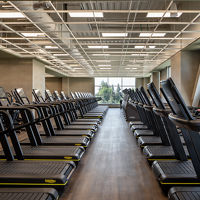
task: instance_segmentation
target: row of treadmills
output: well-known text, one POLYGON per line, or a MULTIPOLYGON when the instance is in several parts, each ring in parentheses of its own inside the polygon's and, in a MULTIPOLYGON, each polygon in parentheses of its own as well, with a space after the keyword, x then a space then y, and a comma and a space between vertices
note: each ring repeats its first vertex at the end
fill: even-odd
POLYGON ((65 187, 87 149, 87 148, 97 132, 98 127, 107 111, 108 107, 98 105, 98 98, 96 98, 89 93, 71 93, 72 98, 68 98, 63 91, 60 95, 56 90, 53 94, 48 90, 45 91, 45 100, 38 89, 32 91, 34 98, 34 103, 29 100, 22 88, 15 89, 10 93, 5 92, 0 86, 0 140, 2 148, 0 152, 0 200, 34 200, 57 200, 62 193, 65 187), (19 141, 19 134, 26 135, 25 139, 19 141))
POLYGON ((195 200, 200 199, 200 137, 199 133, 200 129, 200 120, 198 114, 198 108, 188 107, 185 102, 172 79, 170 78, 161 82, 161 89, 162 99, 153 82, 147 85, 147 91, 142 87, 134 91, 129 89, 128 93, 132 103, 139 114, 140 121, 134 121, 130 122, 130 127, 139 145, 143 151, 144 155, 151 166, 156 178, 158 181, 164 192, 168 192, 168 196, 170 200, 195 200))

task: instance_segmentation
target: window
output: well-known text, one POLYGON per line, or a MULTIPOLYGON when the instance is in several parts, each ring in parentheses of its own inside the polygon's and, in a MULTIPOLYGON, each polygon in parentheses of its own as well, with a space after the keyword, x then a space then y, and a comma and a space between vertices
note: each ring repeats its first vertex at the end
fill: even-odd
POLYGON ((171 66, 170 66, 168 67, 167 68, 167 78, 171 77, 171 66))
POLYGON ((122 92, 125 88, 135 88, 135 78, 121 77, 103 77, 101 78, 95 78, 95 95, 100 97, 103 99, 99 102, 101 103, 112 104, 119 104, 121 98, 122 92))

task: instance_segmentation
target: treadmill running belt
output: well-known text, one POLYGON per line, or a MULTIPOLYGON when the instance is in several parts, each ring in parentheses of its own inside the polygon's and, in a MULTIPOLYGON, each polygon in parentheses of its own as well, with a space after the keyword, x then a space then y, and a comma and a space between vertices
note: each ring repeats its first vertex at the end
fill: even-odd
POLYGON ((56 190, 52 188, 0 188, 0 199, 3 200, 55 200, 58 198, 58 194, 56 190))
MULTIPOLYGON (((176 159, 173 149, 171 146, 162 146, 158 145, 160 146, 145 146, 143 150, 143 152, 147 159, 176 159)), ((187 156, 189 157, 189 154, 186 146, 184 146, 184 150, 185 150, 187 156)))
MULTIPOLYGON (((23 151, 24 159, 36 159, 49 160, 47 159, 56 160, 66 160, 75 161, 79 161, 84 153, 85 152, 83 147, 76 147, 70 146, 66 147, 60 146, 61 147, 53 146, 54 147, 48 146, 41 146, 37 147, 26 145, 28 146, 21 146, 23 151)), ((5 159, 3 152, 0 152, 0 157, 1 159, 5 159)), ((14 150, 13 151, 14 153, 14 150)))
POLYGON ((27 186, 27 185, 31 186, 40 185, 61 186, 65 186, 69 179, 75 168, 75 166, 73 162, 61 161, 36 161, 38 162, 32 161, 21 161, 16 160, 11 162, 5 161, 1 161, 0 164, 0 185, 22 185, 27 186))
POLYGON ((175 185, 179 185, 188 183, 192 185, 193 184, 200 184, 200 179, 198 179, 192 163, 190 160, 188 161, 154 161, 152 165, 152 168, 157 178, 160 182, 162 184, 166 184, 170 185, 171 184, 175 185))
POLYGON ((141 136, 154 136, 154 134, 152 130, 135 130, 134 132, 134 136, 138 137, 141 136))
MULTIPOLYGON (((58 146, 56 145, 69 146, 82 146, 87 147, 89 145, 90 139, 87 137, 69 136, 41 136, 43 143, 43 145, 54 145, 58 146)), ((26 139, 21 142, 22 145, 30 145, 29 139, 26 139)))
POLYGON ((200 198, 200 187, 174 187, 170 189, 168 196, 169 196, 169 200, 199 200, 200 198))

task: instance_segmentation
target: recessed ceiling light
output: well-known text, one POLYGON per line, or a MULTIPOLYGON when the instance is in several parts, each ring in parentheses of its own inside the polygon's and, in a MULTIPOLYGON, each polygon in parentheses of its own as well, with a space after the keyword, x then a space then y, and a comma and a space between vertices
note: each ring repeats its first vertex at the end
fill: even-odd
POLYGON ((166 14, 163 10, 163 12, 149 12, 146 17, 153 18, 159 18, 163 17, 167 18, 172 17, 179 17, 183 14, 180 12, 174 12, 176 11, 172 12, 166 12, 166 14))
POLYGON ((45 49, 58 49, 58 47, 56 46, 45 46, 45 49))
POLYGON ((109 56, 111 54, 91 54, 94 56, 109 56))
POLYGON ((22 13, 18 12, 0 12, 0 18, 25 18, 25 17, 22 13))
POLYGON ((55 56, 68 56, 68 54, 52 54, 55 56))
POLYGON ((102 36, 105 37, 127 37, 128 33, 102 33, 102 36))
POLYGON ((139 37, 152 37, 150 36, 155 37, 163 37, 167 34, 165 33, 140 33, 139 37))
POLYGON ((84 17, 89 18, 93 17, 100 18, 98 17, 103 17, 103 12, 69 12, 70 17, 81 17, 79 18, 84 17))
POLYGON ((145 48, 145 46, 135 46, 136 49, 140 49, 145 48))
POLYGON ((109 70, 113 68, 111 68, 99 68, 102 70, 109 70))
POLYGON ((154 46, 149 46, 149 48, 153 49, 154 48, 156 47, 154 46))
POLYGON ((39 37, 40 35, 40 37, 45 35, 43 34, 45 33, 21 33, 23 36, 28 37, 39 37))
POLYGON ((88 46, 88 48, 98 49, 109 48, 108 46, 88 46))
POLYGON ((137 68, 133 67, 135 68, 131 68, 134 70, 139 69, 137 68))
POLYGON ((107 64, 103 65, 98 65, 98 66, 102 67, 106 67, 109 66, 108 67, 112 65, 105 65, 107 64))

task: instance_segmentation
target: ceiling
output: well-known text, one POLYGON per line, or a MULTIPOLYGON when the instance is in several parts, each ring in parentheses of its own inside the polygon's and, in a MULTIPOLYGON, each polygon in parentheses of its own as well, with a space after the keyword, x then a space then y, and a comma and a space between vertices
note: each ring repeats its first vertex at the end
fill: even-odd
POLYGON ((0 49, 14 55, 24 58, 36 58, 46 63, 47 68, 57 72, 64 76, 85 77, 121 76, 126 77, 143 77, 148 76, 151 71, 160 65, 181 49, 187 46, 200 37, 200 1, 170 0, 137 0, 129 1, 125 0, 95 1, 70 0, 66 1, 10 1, 6 2, 0 1, 0 49))

